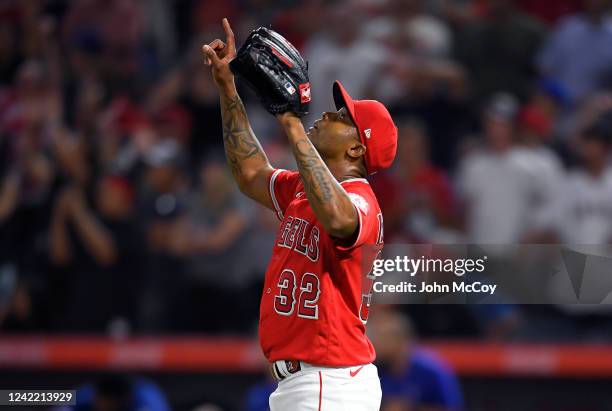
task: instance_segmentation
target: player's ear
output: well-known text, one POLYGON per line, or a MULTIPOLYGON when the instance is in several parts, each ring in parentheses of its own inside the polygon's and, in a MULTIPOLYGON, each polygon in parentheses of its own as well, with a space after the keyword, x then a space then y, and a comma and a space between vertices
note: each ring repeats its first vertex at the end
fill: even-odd
POLYGON ((358 142, 353 142, 347 151, 347 155, 352 159, 357 159, 365 155, 366 149, 366 148, 362 143, 358 142))

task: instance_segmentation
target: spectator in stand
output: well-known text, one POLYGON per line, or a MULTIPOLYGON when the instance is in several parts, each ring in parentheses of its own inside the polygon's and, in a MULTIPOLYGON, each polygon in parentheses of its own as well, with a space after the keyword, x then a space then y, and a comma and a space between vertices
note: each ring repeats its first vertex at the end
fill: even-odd
POLYGON ((221 120, 219 121, 221 115, 219 105, 219 101, 210 75, 201 66, 199 47, 197 57, 192 57, 184 76, 185 85, 179 100, 190 114, 193 124, 189 138, 189 151, 192 165, 196 166, 209 154, 222 147, 223 141, 221 120))
MULTIPOLYGON (((20 65, 13 86, 0 90, 0 133, 16 140, 23 136, 26 140, 35 139, 39 149, 49 137, 49 126, 60 122, 62 113, 60 94, 54 86, 50 73, 40 61, 34 60, 29 60, 20 65)), ((20 141, 15 141, 11 143, 17 145, 20 141)))
POLYGON ((589 127, 582 132, 578 143, 579 154, 582 161, 581 166, 571 172, 558 199, 560 213, 558 217, 560 235, 562 242, 572 244, 609 244, 612 240, 612 172, 608 163, 612 146, 612 111, 601 113, 589 127))
POLYGON ((144 79, 142 75, 142 67, 138 57, 141 51, 144 34, 145 20, 143 14, 144 9, 138 0, 89 0, 77 2, 68 11, 63 26, 63 36, 66 44, 74 44, 85 40, 100 50, 102 58, 98 61, 103 76, 111 90, 116 91, 128 89, 132 91, 136 91, 144 79))
POLYGON ((584 12, 573 15, 561 21, 539 54, 538 58, 541 74, 558 82, 565 88, 573 103, 578 104, 590 94, 604 87, 608 88, 612 87, 612 49, 609 45, 612 41, 612 22, 609 15, 611 4, 610 0, 585 0, 584 5, 584 12))
POLYGON ((140 284, 142 239, 133 219, 134 190, 125 179, 115 176, 105 176, 98 181, 95 192, 89 194, 77 186, 66 187, 58 198, 54 208, 49 236, 51 262, 57 267, 61 267, 69 278, 69 304, 67 316, 69 320, 63 326, 69 329, 84 331, 98 331, 113 328, 117 323, 122 328, 134 326, 137 321, 138 284, 140 284))
POLYGON ((548 284, 549 292, 561 301, 579 301, 583 304, 564 304, 556 307, 565 315, 563 323, 559 314, 548 320, 550 324, 555 324, 555 331, 587 340, 598 341, 604 340, 611 334, 610 318, 612 311, 610 296, 602 295, 602 301, 592 298, 592 286, 607 289, 603 282, 609 272, 610 244, 612 240, 612 171, 609 162, 612 151, 612 110, 608 109, 596 115, 589 125, 580 132, 576 147, 580 160, 580 165, 571 171, 556 202, 556 213, 558 232, 561 242, 567 246, 564 252, 567 274, 583 274, 584 268, 579 266, 572 266, 569 259, 587 264, 589 275, 580 276, 579 288, 575 289, 569 286, 565 276, 557 275, 548 284), (558 328, 558 324, 563 324, 562 328, 558 328))
POLYGON ((508 94, 500 94, 493 97, 483 114, 483 127, 485 146, 465 156, 459 172, 458 185, 465 209, 466 232, 468 241, 480 244, 509 244, 519 242, 525 238, 531 228, 528 224, 533 210, 533 199, 540 188, 534 182, 534 170, 522 153, 517 148, 517 138, 516 121, 518 106, 516 100, 508 94))
POLYGON ((451 368, 434 354, 418 347, 410 320, 398 313, 390 310, 381 311, 375 314, 368 325, 368 332, 371 337, 377 352, 377 359, 376 363, 379 368, 383 398, 381 411, 409 411, 416 410, 459 411, 463 409, 463 399, 458 380, 451 368))
POLYGON ((372 95, 384 102, 390 109, 395 118, 402 116, 418 117, 427 127, 430 137, 432 160, 436 165, 447 167, 454 165, 454 157, 456 145, 464 130, 467 116, 464 105, 466 97, 466 74, 460 66, 450 59, 450 52, 452 41, 450 29, 444 21, 425 12, 426 6, 425 2, 418 0, 405 1, 393 0, 386 5, 386 13, 367 24, 364 31, 376 44, 380 44, 387 54, 376 81, 369 85, 368 95, 372 95))
POLYGON ((145 165, 144 178, 145 184, 139 206, 144 212, 143 216, 149 225, 147 234, 149 245, 154 252, 169 253, 171 249, 170 244, 170 232, 174 221, 184 212, 187 189, 187 185, 182 170, 184 163, 184 157, 180 146, 176 141, 169 139, 162 139, 150 147, 144 158, 145 165))
POLYGON ((430 160, 428 135, 423 125, 415 120, 400 123, 399 132, 398 158, 392 173, 382 174, 373 178, 373 188, 382 195, 386 236, 389 241, 404 242, 442 242, 446 236, 443 229, 452 227, 455 223, 455 201, 449 178, 443 170, 433 165, 430 160))
POLYGON ((452 36, 447 23, 436 16, 427 12, 426 2, 419 0, 391 0, 381 4, 381 10, 376 18, 369 20, 365 26, 365 35, 388 46, 405 47, 397 52, 410 53, 413 57, 431 59, 431 61, 446 59, 450 55, 452 40, 452 36))
POLYGON ((181 295, 184 288, 183 275, 184 263, 173 250, 172 241, 175 224, 184 215, 189 191, 188 181, 184 175, 184 154, 181 147, 175 139, 162 139, 153 143, 144 154, 144 167, 142 185, 138 203, 139 217, 145 233, 148 255, 145 265, 147 280, 143 294, 144 304, 144 320, 146 328, 154 330, 176 326, 180 315, 179 307, 184 299, 181 295))
POLYGON ((319 17, 327 20, 322 32, 316 35, 305 45, 304 56, 308 61, 317 62, 309 66, 309 74, 311 85, 312 98, 309 117, 317 116, 322 112, 330 110, 334 105, 332 95, 329 90, 335 80, 340 80, 358 98, 364 98, 368 95, 366 91, 375 84, 380 67, 388 57, 383 47, 362 35, 359 29, 363 22, 363 16, 342 4, 338 4, 319 17))
MULTIPOLYGON (((48 224, 54 192, 54 182, 57 172, 57 164, 49 154, 53 125, 59 120, 61 113, 58 94, 44 65, 40 61, 29 60, 19 66, 15 84, 0 91, 0 190, 0 266, 6 264, 15 270, 19 286, 15 295, 15 314, 28 321, 17 320, 25 326, 12 327, 27 329, 35 323, 29 318, 35 306, 40 306, 41 299, 32 302, 33 292, 44 291, 49 282, 46 271, 45 228, 48 224)), ((42 325, 39 321, 36 326, 42 325)))
POLYGON ((76 395, 76 405, 63 407, 59 408, 58 411, 139 411, 143 410, 154 411, 170 411, 170 407, 164 394, 156 384, 143 378, 131 378, 124 375, 110 375, 102 378, 92 384, 86 384, 78 389, 76 395))
POLYGON ((185 215, 174 224, 169 245, 173 253, 186 259, 187 263, 186 293, 184 299, 189 304, 182 319, 188 329, 215 332, 246 329, 257 319, 253 314, 252 305, 245 303, 251 299, 253 305, 257 301, 249 287, 253 281, 251 262, 245 257, 249 241, 249 221, 253 210, 244 203, 229 178, 225 162, 210 157, 201 167, 199 180, 201 185, 189 199, 185 215), (210 312, 221 306, 225 306, 223 316, 194 316, 189 314, 194 310, 198 312, 210 312), (241 304, 224 304, 231 299, 241 301, 241 304))
MULTIPOLYGON (((141 3, 144 21, 143 20, 146 39, 147 56, 151 62, 158 66, 165 68, 173 64, 177 49, 177 36, 176 29, 174 25, 176 4, 167 2, 162 0, 150 0, 141 3)), ((158 74, 154 72, 152 74, 158 74)))
POLYGON ((533 210, 529 217, 530 233, 522 241, 536 243, 548 243, 554 240, 554 225, 555 221, 553 210, 566 175, 558 155, 546 143, 551 140, 554 132, 553 127, 557 106, 550 97, 543 93, 536 93, 525 107, 521 110, 518 121, 518 139, 517 154, 522 160, 525 166, 531 169, 531 173, 535 187, 531 206, 533 210))
POLYGON ((534 142, 538 141, 542 144, 552 147, 567 157, 567 148, 565 142, 567 135, 572 133, 572 129, 571 106, 570 97, 562 85, 549 79, 541 79, 534 88, 531 94, 523 107, 519 116, 520 130, 521 134, 527 133, 531 136, 523 136, 534 142))
POLYGON ((545 36, 545 29, 542 24, 533 18, 520 12, 514 5, 514 0, 487 0, 486 16, 481 20, 476 20, 461 30, 455 42, 456 48, 455 52, 460 62, 464 64, 468 71, 475 96, 478 101, 482 101, 492 94, 502 92, 509 92, 520 98, 527 98, 537 70, 534 62, 534 58, 545 36))

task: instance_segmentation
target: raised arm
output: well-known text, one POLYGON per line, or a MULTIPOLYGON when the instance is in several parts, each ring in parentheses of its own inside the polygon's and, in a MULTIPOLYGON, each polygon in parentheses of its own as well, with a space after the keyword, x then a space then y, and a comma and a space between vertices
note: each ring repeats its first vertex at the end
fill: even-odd
POLYGON ((264 152, 251 127, 243 104, 237 92, 234 81, 234 77, 229 67, 229 63, 236 55, 234 35, 227 19, 223 19, 223 26, 226 36, 226 43, 218 39, 203 47, 206 65, 211 66, 213 78, 219 92, 223 129, 223 138, 226 158, 236 182, 243 193, 270 209, 274 209, 268 190, 268 180, 273 170, 264 152))
POLYGON ((111 233, 88 206, 83 192, 75 188, 71 188, 69 194, 70 202, 70 214, 76 233, 85 249, 96 262, 102 266, 109 266, 115 264, 118 258, 119 251, 116 242, 111 233))
POLYGON ((312 143, 307 136, 300 118, 289 112, 276 116, 287 135, 291 145, 305 189, 305 193, 312 208, 327 233, 334 237, 342 239, 349 239, 354 235, 359 223, 359 218, 357 212, 348 195, 332 174, 312 143))

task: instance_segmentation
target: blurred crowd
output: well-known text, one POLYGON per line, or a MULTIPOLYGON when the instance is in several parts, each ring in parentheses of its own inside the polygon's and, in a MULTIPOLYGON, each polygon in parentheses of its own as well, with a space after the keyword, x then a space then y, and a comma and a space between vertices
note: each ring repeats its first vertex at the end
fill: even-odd
MULTIPOLYGON (((208 69, 202 64, 201 45, 222 36, 220 18, 228 16, 240 43, 255 26, 270 25, 294 43, 309 61, 313 98, 307 124, 332 107, 331 81, 339 78, 355 98, 378 98, 389 107, 399 128, 399 148, 394 167, 371 178, 385 217, 385 242, 452 243, 569 243, 608 244, 612 239, 612 176, 608 168, 612 138, 612 29, 609 0, 349 0, 342 1, 194 0, 3 0, 0 7, 0 329, 13 332, 97 332, 120 336, 135 332, 170 332, 249 333, 255 329, 261 285, 277 224, 274 215, 240 196, 224 162, 218 97, 208 69)), ((273 117, 263 110, 248 89, 241 90, 252 125, 274 167, 295 167, 285 140, 273 117)), ((409 308, 439 326, 432 333, 461 328, 463 333, 503 335, 499 321, 486 331, 472 312, 456 322, 452 314, 409 308)), ((517 311, 503 308, 503 317, 516 325, 517 311)))

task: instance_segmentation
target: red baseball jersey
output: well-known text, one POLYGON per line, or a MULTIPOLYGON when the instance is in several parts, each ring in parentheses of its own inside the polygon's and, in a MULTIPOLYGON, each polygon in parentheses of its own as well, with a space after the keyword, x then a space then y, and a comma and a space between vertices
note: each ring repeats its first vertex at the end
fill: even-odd
POLYGON ((366 179, 350 179, 340 183, 354 204, 359 216, 358 234, 352 244, 343 243, 327 234, 319 222, 307 199, 299 173, 278 169, 270 176, 269 187, 271 198, 281 223, 275 241, 272 257, 267 269, 260 310, 259 338, 264 354, 269 361, 284 360, 299 360, 316 365, 331 366, 348 366, 366 364, 374 361, 375 351, 364 331, 370 303, 373 282, 370 272, 373 262, 382 246, 383 220, 377 200, 366 179))

